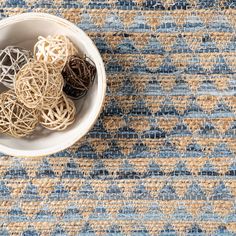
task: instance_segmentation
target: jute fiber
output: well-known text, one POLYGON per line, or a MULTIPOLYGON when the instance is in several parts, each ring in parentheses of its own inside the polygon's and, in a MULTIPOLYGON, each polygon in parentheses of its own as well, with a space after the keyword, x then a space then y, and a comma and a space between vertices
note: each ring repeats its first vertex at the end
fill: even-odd
POLYGON ((1 228, 0 235, 58 235, 63 236, 86 235, 152 235, 187 235, 191 236, 216 235, 236 235, 236 105, 235 95, 236 83, 235 79, 236 65, 236 4, 234 0, 89 0, 74 1, 60 0, 54 1, 2 0, 0 16, 3 18, 24 12, 47 12, 67 19, 86 31, 97 46, 106 66, 108 89, 103 111, 93 129, 81 140, 67 150, 50 156, 34 158, 19 158, 2 155, 0 159, 0 216, 1 228))

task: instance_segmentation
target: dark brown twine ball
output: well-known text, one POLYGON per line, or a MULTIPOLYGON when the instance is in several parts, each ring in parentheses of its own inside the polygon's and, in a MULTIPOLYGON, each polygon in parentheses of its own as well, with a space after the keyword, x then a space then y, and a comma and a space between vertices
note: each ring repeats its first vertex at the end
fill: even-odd
POLYGON ((94 62, 90 59, 85 56, 84 58, 80 57, 76 55, 72 55, 74 56, 70 56, 67 62, 62 71, 62 74, 65 81, 65 84, 63 89, 66 94, 73 99, 78 99, 86 95, 90 87, 93 83, 96 75, 96 68, 94 62))

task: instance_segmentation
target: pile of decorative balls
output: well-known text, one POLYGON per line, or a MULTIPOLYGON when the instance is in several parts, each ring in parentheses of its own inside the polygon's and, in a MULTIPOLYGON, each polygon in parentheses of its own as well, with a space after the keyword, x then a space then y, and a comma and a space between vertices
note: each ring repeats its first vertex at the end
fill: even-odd
POLYGON ((86 94, 93 82, 96 75, 96 68, 93 62, 85 56, 81 57, 78 51, 71 41, 65 35, 55 35, 57 36, 39 37, 34 47, 34 54, 28 50, 13 46, 9 46, 0 51, 0 81, 8 90, 0 94, 0 133, 7 134, 17 138, 29 135, 33 132, 38 124, 50 130, 64 130, 75 121, 76 109, 73 100, 81 98, 86 94))

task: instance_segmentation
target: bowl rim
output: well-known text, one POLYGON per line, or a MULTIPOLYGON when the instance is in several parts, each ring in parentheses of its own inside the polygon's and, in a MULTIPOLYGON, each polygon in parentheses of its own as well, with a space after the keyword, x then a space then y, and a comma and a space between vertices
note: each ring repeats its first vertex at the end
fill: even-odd
POLYGON ((0 20, 0 29, 11 24, 27 20, 40 20, 40 19, 52 21, 62 24, 66 26, 71 30, 77 33, 79 33, 82 38, 86 39, 86 45, 94 50, 94 57, 96 57, 96 60, 99 65, 97 68, 99 71, 98 89, 98 93, 96 101, 96 109, 94 114, 90 118, 89 126, 85 128, 80 132, 78 136, 72 138, 74 139, 67 140, 62 144, 55 145, 49 148, 42 149, 28 150, 15 149, 10 147, 6 147, 5 145, 0 144, 0 152, 5 153, 3 154, 20 157, 22 156, 27 157, 47 156, 64 150, 70 147, 88 133, 90 129, 94 126, 102 110, 105 99, 106 91, 106 76, 104 64, 101 56, 95 44, 90 38, 84 31, 74 24, 63 18, 53 15, 46 13, 37 13, 31 12, 29 13, 24 13, 17 15, 11 16, 7 18, 0 20))

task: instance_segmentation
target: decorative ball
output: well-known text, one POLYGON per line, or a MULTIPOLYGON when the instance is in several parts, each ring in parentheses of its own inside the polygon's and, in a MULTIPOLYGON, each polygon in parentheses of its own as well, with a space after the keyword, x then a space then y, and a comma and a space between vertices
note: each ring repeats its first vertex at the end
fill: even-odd
POLYGON ((62 71, 62 74, 65 81, 65 84, 63 89, 66 94, 70 97, 76 99, 83 97, 86 94, 94 80, 96 75, 96 68, 93 62, 89 59, 90 61, 89 63, 88 58, 82 58, 78 56, 72 55, 74 56, 70 56, 67 62, 62 71))
POLYGON ((1 94, 0 95, 0 132, 5 133, 17 138, 26 136, 32 133, 36 126, 38 122, 38 114, 36 110, 28 108, 19 101, 16 96, 13 90, 10 90, 6 92, 1 94))
POLYGON ((65 65, 68 58, 71 55, 77 54, 78 52, 74 45, 72 43, 66 36, 62 35, 57 35, 55 36, 49 36, 45 38, 41 36, 39 36, 38 41, 35 45, 34 48, 34 55, 37 60, 42 60, 46 62, 53 63, 56 68, 60 70, 62 70, 65 65))
POLYGON ((0 51, 0 82, 9 88, 13 88, 14 86, 14 80, 16 75, 22 66, 26 64, 29 60, 33 56, 31 52, 25 49, 13 46, 9 46, 4 49, 0 51))
POLYGON ((71 100, 64 95, 63 95, 56 105, 50 108, 41 111, 40 120, 41 125, 46 128, 50 130, 56 130, 60 131, 65 129, 74 122, 75 118, 76 110, 75 106, 72 100, 71 100))
POLYGON ((30 108, 45 109, 55 106, 62 95, 63 83, 64 85, 62 74, 51 64, 46 63, 43 61, 36 61, 32 60, 32 61, 28 63, 24 66, 21 69, 18 73, 15 79, 15 91, 18 98, 24 105, 30 108))

